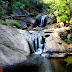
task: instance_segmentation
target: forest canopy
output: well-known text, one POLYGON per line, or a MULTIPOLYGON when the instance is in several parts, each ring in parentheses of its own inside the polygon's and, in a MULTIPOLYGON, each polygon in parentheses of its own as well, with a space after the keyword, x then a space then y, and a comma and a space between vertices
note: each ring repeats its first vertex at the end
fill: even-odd
MULTIPOLYGON (((17 6, 21 8, 19 9, 23 9, 23 8, 28 11, 27 7, 33 7, 42 11, 39 12, 43 12, 47 14, 47 13, 51 13, 55 15, 57 19, 57 22, 63 22, 68 21, 68 24, 71 19, 72 15, 72 0, 1 0, 0 5, 0 7, 3 7, 3 5, 2 1, 5 1, 6 7, 6 11, 7 9, 6 14, 9 15, 13 12, 15 6, 17 6)), ((2 15, 1 11, 0 14, 2 15)), ((31 12, 31 14, 32 14, 32 13, 31 12)))

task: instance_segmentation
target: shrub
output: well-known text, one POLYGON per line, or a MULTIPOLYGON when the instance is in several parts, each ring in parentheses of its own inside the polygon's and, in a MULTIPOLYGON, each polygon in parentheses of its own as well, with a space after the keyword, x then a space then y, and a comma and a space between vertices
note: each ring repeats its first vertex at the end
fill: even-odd
POLYGON ((18 6, 21 6, 21 3, 20 2, 16 2, 17 7, 18 6))
POLYGON ((72 43, 71 42, 71 40, 65 39, 64 41, 68 44, 72 43))
POLYGON ((3 24, 8 26, 9 24, 9 23, 5 21, 3 24))
POLYGON ((9 24, 12 26, 17 26, 15 27, 20 28, 21 25, 18 23, 14 21, 9 24))
POLYGON ((21 9, 23 9, 23 6, 20 6, 21 9))

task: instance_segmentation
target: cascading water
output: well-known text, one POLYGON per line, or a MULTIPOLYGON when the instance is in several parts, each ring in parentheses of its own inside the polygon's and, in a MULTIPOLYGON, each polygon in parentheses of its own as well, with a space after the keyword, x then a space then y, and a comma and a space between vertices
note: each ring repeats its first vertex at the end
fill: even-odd
POLYGON ((37 26, 41 27, 45 27, 46 25, 47 19, 44 19, 49 15, 43 15, 37 18, 36 19, 34 25, 34 27, 38 27, 37 26))
POLYGON ((41 31, 38 35, 37 32, 36 33, 35 31, 34 36, 35 34, 33 42, 34 49, 34 53, 37 54, 41 54, 43 52, 44 46, 44 42, 43 38, 44 39, 41 31))
POLYGON ((41 16, 41 27, 45 26, 44 25, 44 20, 47 16, 48 15, 45 15, 41 16))
POLYGON ((42 52, 42 50, 43 44, 41 44, 42 40, 42 37, 41 37, 37 40, 39 40, 39 49, 38 47, 35 53, 36 54, 41 54, 42 52))

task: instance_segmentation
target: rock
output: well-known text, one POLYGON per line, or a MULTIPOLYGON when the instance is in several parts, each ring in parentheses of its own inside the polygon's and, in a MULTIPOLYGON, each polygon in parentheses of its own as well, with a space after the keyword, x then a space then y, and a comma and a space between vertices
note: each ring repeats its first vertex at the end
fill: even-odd
POLYGON ((27 57, 22 53, 20 53, 11 49, 9 49, 9 48, 5 46, 0 44, 0 67, 14 64, 15 63, 19 63, 19 62, 27 60, 27 57))
POLYGON ((67 54, 65 53, 51 53, 53 54, 46 53, 42 53, 41 56, 44 57, 63 57, 67 54))
POLYGON ((55 17, 51 12, 50 14, 48 14, 47 22, 48 24, 52 24, 52 23, 56 22, 55 17))
POLYGON ((63 44, 58 44, 60 43, 58 42, 62 43, 60 42, 62 41, 56 41, 57 35, 57 33, 53 33, 51 34, 50 35, 50 36, 46 38, 46 43, 45 44, 46 50, 48 47, 48 51, 55 52, 53 51, 58 52, 64 52, 64 49, 66 49, 63 44), (54 38, 54 36, 55 36, 55 37, 54 38))
POLYGON ((30 54, 30 51, 29 46, 25 38, 25 35, 26 31, 17 29, 15 28, 9 27, 11 26, 0 25, 0 43, 3 43, 7 45, 10 44, 12 48, 13 47, 15 49, 28 55, 30 54))
POLYGON ((59 22, 56 26, 56 27, 61 28, 59 27, 64 27, 64 23, 63 22, 59 22))

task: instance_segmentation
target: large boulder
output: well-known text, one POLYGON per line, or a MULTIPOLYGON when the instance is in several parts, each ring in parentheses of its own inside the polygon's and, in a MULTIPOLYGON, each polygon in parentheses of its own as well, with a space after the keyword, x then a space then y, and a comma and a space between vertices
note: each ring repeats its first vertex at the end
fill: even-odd
POLYGON ((15 51, 11 49, 10 49, 4 45, 0 44, 0 67, 1 67, 14 64, 15 63, 17 63, 27 60, 27 57, 22 53, 15 51))
POLYGON ((55 15, 54 15, 51 13, 49 13, 47 17, 47 24, 52 24, 57 22, 56 19, 55 15))
POLYGON ((0 25, 0 43, 2 43, 8 45, 9 45, 15 49, 20 51, 28 55, 30 54, 30 51, 29 46, 25 38, 25 35, 26 31, 17 29, 16 28, 12 28, 11 26, 0 25))

